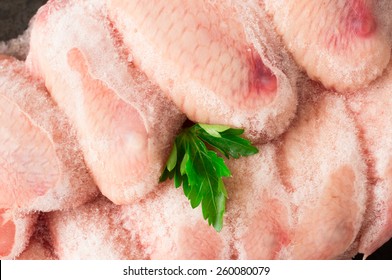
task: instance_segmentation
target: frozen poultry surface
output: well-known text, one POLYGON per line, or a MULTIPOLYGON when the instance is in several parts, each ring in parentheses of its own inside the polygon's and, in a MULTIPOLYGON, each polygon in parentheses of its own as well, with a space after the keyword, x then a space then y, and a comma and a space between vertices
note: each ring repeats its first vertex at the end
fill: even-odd
POLYGON ((299 65, 303 67, 311 78, 321 81, 325 87, 343 91, 351 92, 365 86, 382 74, 387 65, 390 58, 391 43, 390 36, 390 15, 391 5, 390 1, 359 0, 330 0, 321 2, 306 0, 297 1, 271 0, 264 0, 266 9, 273 19, 277 30, 280 34, 299 65))
POLYGON ((392 237, 392 65, 390 61, 392 26, 390 1, 354 0, 303 1, 260 0, 246 1, 199 1, 51 0, 40 9, 32 22, 28 56, 25 63, 5 56, 0 59, 0 188, 0 259, 348 259, 359 253, 369 256, 392 237), (159 178, 169 156, 174 140, 186 118, 192 121, 241 127, 260 152, 250 157, 225 160, 232 174, 224 180, 228 196, 222 231, 218 232, 205 221, 200 207, 192 209, 181 188, 175 188, 172 180, 159 183, 159 178))
POLYGON ((50 97, 42 82, 35 79, 25 68, 25 63, 12 58, 3 56, 0 59, 0 159, 0 189, 1 193, 0 202, 0 208, 13 208, 25 211, 48 211, 73 207, 82 204, 97 195, 98 191, 84 162, 83 156, 73 128, 66 117, 59 109, 50 97))
POLYGON ((135 64, 159 84, 162 89, 166 91, 177 105, 192 121, 206 123, 216 123, 245 128, 248 135, 256 142, 274 138, 285 130, 293 117, 296 107, 296 80, 297 74, 279 39, 273 35, 266 15, 258 5, 247 5, 231 1, 161 1, 128 1, 115 0, 107 1, 109 14, 124 39, 124 44, 133 51, 135 64), (268 44, 275 47, 268 50, 268 44))
POLYGON ((121 39, 102 9, 102 1, 94 1, 93 4, 87 1, 64 1, 53 2, 40 9, 33 24, 30 46, 30 52, 27 59, 27 64, 34 75, 43 79, 53 98, 73 123, 88 166, 101 192, 115 203, 122 204, 129 203, 141 198, 155 188, 165 161, 170 151, 175 136, 186 118, 163 93, 160 89, 147 78, 133 63, 133 54, 122 46, 121 39), (86 34, 92 35, 86 41, 86 34))

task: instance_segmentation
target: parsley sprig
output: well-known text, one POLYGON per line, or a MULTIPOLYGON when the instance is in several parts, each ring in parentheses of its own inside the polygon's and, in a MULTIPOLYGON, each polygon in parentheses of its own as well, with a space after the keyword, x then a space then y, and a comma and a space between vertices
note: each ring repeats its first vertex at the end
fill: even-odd
POLYGON ((160 178, 160 182, 174 178, 174 182, 176 189, 182 185, 185 196, 189 199, 192 208, 197 208, 201 203, 203 216, 218 232, 222 229, 223 223, 223 217, 226 206, 227 192, 223 182, 222 178, 231 176, 231 172, 226 165, 222 157, 217 154, 217 152, 223 155, 227 158, 238 158, 241 156, 249 156, 257 153, 258 149, 251 145, 250 141, 241 137, 244 131, 243 129, 235 129, 222 125, 196 124, 191 127, 184 129, 176 138, 165 168, 160 178), (212 149, 207 148, 206 143, 212 148, 212 149))

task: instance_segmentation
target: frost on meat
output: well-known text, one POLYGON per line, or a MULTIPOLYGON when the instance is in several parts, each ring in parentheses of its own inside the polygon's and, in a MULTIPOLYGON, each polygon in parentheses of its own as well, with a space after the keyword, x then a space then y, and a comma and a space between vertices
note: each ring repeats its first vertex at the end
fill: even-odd
MULTIPOLYGON (((117 206, 103 197, 74 209, 49 213, 47 218, 53 250, 60 259, 98 258, 125 259, 329 259, 349 258, 359 252, 369 255, 391 237, 392 221, 391 163, 390 98, 392 83, 390 67, 386 70, 391 50, 391 20, 386 16, 392 5, 385 1, 324 1, 322 6, 309 1, 261 1, 158 1, 86 0, 82 1, 50 1, 38 14, 34 24, 28 64, 34 74, 43 78, 55 100, 75 125, 86 160, 103 194, 115 202, 128 205, 117 206), (204 221, 199 208, 192 210, 181 189, 175 189, 172 182, 156 183, 173 140, 184 119, 174 104, 192 120, 243 126, 253 140, 258 141, 259 154, 252 157, 228 161, 233 176, 224 180, 229 194, 223 229, 219 234, 204 221), (309 77, 322 83, 313 82, 296 69, 302 66, 309 77), (292 53, 297 65, 283 47, 292 53)), ((5 223, 9 238, 13 237, 12 224, 5 223)), ((2 111, 14 114, 13 106, 5 106, 2 111)), ((12 242, 4 246, 9 253, 12 242)), ((14 118, 24 121, 22 113, 14 118)), ((28 142, 19 144, 29 150, 28 142)), ((28 236, 19 239, 25 244, 28 236)), ((38 254, 43 249, 36 245, 38 254)))
POLYGON ((153 84, 133 65, 132 54, 123 49, 121 39, 111 25, 102 9, 101 1, 97 1, 92 4, 86 1, 64 1, 60 2, 51 2, 42 8, 37 15, 32 28, 31 47, 27 60, 30 67, 34 74, 44 79, 50 93, 69 118, 77 130, 79 140, 87 163, 101 192, 116 204, 129 203, 141 198, 155 188, 174 139, 185 118, 163 94, 161 90, 153 84))
POLYGON ((34 226, 37 218, 37 214, 33 213, 23 213, 14 209, 0 209, 0 259, 12 259, 19 255, 23 251, 27 245, 30 237, 34 231, 34 226))
POLYGON ((367 205, 367 213, 366 217, 359 241, 359 251, 366 256, 370 255, 384 243, 388 241, 392 236, 392 132, 390 125, 392 122, 392 65, 390 64, 387 69, 386 73, 378 80, 371 85, 368 89, 362 90, 356 95, 349 99, 348 103, 358 124, 363 150, 363 156, 367 159, 369 184, 368 188, 369 198, 367 205))
POLYGON ((76 139, 75 132, 64 115, 50 98, 42 83, 35 80, 25 69, 25 64, 12 58, 2 56, 0 60, 0 179, 0 208, 18 208, 24 210, 34 210, 47 211, 71 207, 82 204, 96 195, 98 191, 84 163, 84 159, 76 139))
POLYGON ((292 53, 298 64, 302 66, 310 77, 322 82, 324 86, 341 91, 354 91, 365 86, 382 74, 387 65, 390 58, 391 43, 390 32, 390 19, 381 14, 390 15, 392 10, 392 5, 386 1, 362 0, 330 0, 321 2, 308 0, 295 1, 271 0, 259 0, 264 3, 267 10, 272 16, 278 32, 282 35, 287 47, 292 53))
POLYGON ((230 1, 179 1, 130 1, 114 0, 108 2, 109 14, 124 38, 124 44, 133 51, 135 63, 166 92, 191 121, 205 123, 222 124, 245 128, 245 133, 255 141, 263 141, 276 137, 286 129, 294 115, 296 107, 295 71, 290 71, 290 61, 276 38, 264 27, 269 25, 265 16, 257 6, 237 3, 230 1), (281 70, 283 63, 279 58, 287 58, 285 74, 281 70), (278 47, 267 50, 266 43, 278 47))

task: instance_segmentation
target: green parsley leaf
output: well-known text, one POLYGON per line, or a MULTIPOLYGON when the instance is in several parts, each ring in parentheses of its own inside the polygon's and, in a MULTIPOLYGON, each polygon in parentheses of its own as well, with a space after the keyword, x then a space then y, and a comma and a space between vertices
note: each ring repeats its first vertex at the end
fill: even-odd
POLYGON ((176 145, 173 145, 173 147, 171 153, 167 162, 167 167, 168 171, 172 171, 174 168, 176 164, 177 160, 177 150, 176 145))
POLYGON ((203 218, 219 232, 223 226, 223 217, 225 212, 227 193, 222 178, 231 176, 231 173, 224 161, 217 153, 217 151, 229 158, 229 157, 238 158, 241 156, 249 156, 257 153, 258 149, 250 144, 251 142, 239 136, 243 134, 244 130, 240 129, 235 129, 222 125, 196 124, 193 126, 185 129, 177 136, 165 168, 160 178, 160 182, 174 178, 174 184, 176 188, 182 185, 184 194, 190 202, 192 209, 201 205, 203 218), (206 144, 216 149, 216 151, 208 149, 206 144))
POLYGON ((258 149, 251 145, 250 141, 239 136, 244 132, 242 129, 229 129, 220 133, 220 137, 218 138, 213 136, 201 128, 198 132, 200 138, 209 144, 214 147, 228 158, 231 156, 232 157, 237 159, 241 156, 249 156, 258 153, 258 149))
POLYGON ((221 137, 219 133, 224 131, 230 129, 230 127, 222 125, 218 125, 202 124, 197 124, 209 134, 216 137, 221 137))

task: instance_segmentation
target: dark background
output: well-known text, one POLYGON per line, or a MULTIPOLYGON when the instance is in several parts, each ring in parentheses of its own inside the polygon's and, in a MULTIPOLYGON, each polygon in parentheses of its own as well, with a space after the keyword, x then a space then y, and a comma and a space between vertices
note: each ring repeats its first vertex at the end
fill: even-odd
MULTIPOLYGON (((24 32, 27 27, 31 17, 33 16, 38 8, 46 2, 46 0, 0 0, 0 41, 7 41, 16 37, 24 32)), ((372 260, 392 260, 392 238, 383 246, 368 258, 372 260)), ((362 259, 364 255, 359 254, 353 259, 362 259)))
POLYGON ((27 28, 28 23, 30 19, 35 13, 38 8, 46 2, 46 0, 0 0, 0 41, 6 41, 15 38, 19 35, 27 28))
MULTIPOLYGON (((368 259, 373 260, 392 260, 392 239, 390 239, 390 240, 375 252, 371 255, 368 258, 368 259)), ((363 257, 363 255, 361 254, 357 254, 354 259, 362 259, 363 257)))

